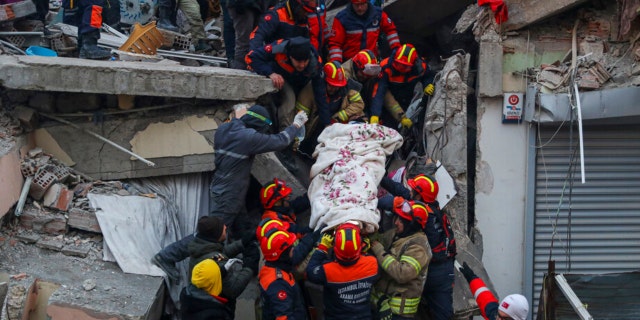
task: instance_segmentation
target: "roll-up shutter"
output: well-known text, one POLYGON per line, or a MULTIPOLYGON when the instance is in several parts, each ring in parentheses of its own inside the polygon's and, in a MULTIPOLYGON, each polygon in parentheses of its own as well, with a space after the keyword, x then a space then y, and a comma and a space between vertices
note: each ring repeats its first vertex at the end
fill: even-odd
MULTIPOLYGON (((533 283, 534 313, 537 308, 544 274, 547 270, 547 260, 556 260, 556 272, 587 273, 602 273, 640 270, 640 126, 593 126, 584 128, 584 144, 586 183, 581 183, 579 153, 571 154, 575 148, 570 149, 570 134, 566 126, 557 132, 557 126, 548 126, 541 128, 536 155, 536 168, 533 267, 533 283), (571 184, 567 178, 570 170, 575 170, 571 184)), ((578 140, 577 129, 573 129, 573 142, 577 147, 578 140)))

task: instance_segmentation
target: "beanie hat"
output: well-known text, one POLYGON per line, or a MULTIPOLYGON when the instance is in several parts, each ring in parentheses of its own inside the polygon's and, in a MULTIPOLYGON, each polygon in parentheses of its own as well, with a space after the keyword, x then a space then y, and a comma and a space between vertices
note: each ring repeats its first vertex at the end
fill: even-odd
POLYGON ((293 59, 301 61, 305 60, 309 60, 311 55, 311 44, 309 39, 304 37, 294 37, 290 39, 289 38, 289 42, 286 47, 287 53, 293 59))
POLYGON ((523 295, 517 294, 513 294, 504 298, 500 304, 499 310, 505 313, 515 320, 526 320, 528 314, 529 306, 527 299, 523 295))
POLYGON ((197 225, 197 237, 206 240, 214 242, 218 242, 223 232, 224 228, 224 224, 219 218, 210 216, 203 216, 198 220, 197 225))
POLYGON ((222 291, 222 280, 221 271, 219 266, 217 262, 212 259, 206 259, 195 265, 192 271, 191 282, 196 287, 205 291, 213 296, 218 296, 222 291))
POLYGON ((269 113, 266 108, 260 105, 254 105, 248 109, 247 113, 239 119, 248 127, 255 129, 259 131, 262 129, 268 128, 272 123, 269 117, 269 113))

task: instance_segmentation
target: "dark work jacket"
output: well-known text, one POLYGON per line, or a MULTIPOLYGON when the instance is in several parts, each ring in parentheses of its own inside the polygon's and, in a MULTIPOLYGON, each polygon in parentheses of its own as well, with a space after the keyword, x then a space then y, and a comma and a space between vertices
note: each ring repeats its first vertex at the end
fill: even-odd
POLYGON ((181 313, 182 319, 197 320, 230 320, 235 318, 232 310, 228 308, 227 304, 223 302, 223 300, 210 295, 205 291, 196 287, 192 284, 190 284, 186 287, 182 289, 180 296, 181 308, 181 313))
POLYGON ((306 314, 306 309, 301 288, 296 282, 292 273, 277 267, 270 262, 265 262, 265 266, 259 271, 259 284, 263 306, 262 313, 262 319, 265 320, 285 319, 290 320, 302 320, 307 319, 306 314))
POLYGON ((283 150, 292 142, 298 130, 295 126, 291 125, 278 134, 267 134, 261 133, 251 128, 247 128, 241 120, 235 119, 223 124, 217 129, 214 137, 215 169, 210 187, 212 202, 211 212, 215 215, 236 214, 244 210, 245 197, 249 186, 251 168, 255 155, 267 152, 283 150))
POLYGON ((330 259, 327 253, 321 250, 317 249, 312 255, 307 268, 307 279, 312 282, 323 286, 323 298, 325 319, 372 319, 370 303, 371 289, 379 277, 379 267, 375 257, 366 255, 361 256, 353 265, 342 265, 334 259, 330 259))
POLYGON ((225 245, 222 243, 208 241, 197 237, 188 245, 190 256, 189 269, 192 270, 195 265, 205 259, 212 258, 218 263, 222 272, 222 292, 221 296, 230 300, 230 305, 235 305, 235 300, 244 290, 253 277, 253 273, 251 269, 246 267, 239 268, 228 271, 223 270, 225 263, 231 258, 235 257, 242 252, 243 248, 241 240, 236 241, 225 245))

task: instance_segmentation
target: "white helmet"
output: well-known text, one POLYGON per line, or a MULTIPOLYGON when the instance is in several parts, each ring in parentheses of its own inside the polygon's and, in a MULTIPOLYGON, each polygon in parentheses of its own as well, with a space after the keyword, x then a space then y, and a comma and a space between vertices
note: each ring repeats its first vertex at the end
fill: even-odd
POLYGON ((504 298, 500 304, 499 310, 505 313, 515 320, 526 320, 528 314, 529 306, 527 299, 523 295, 517 294, 513 294, 504 298))

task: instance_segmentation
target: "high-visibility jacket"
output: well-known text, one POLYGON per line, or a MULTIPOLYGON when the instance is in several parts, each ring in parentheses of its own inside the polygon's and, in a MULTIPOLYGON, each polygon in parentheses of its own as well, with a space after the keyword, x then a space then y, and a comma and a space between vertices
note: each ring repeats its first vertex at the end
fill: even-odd
POLYGON ((329 38, 329 60, 342 62, 352 58, 361 50, 366 49, 370 50, 378 56, 378 47, 377 42, 381 31, 385 34, 391 50, 399 47, 400 43, 397 31, 395 25, 385 12, 381 8, 370 5, 364 16, 358 16, 353 9, 352 5, 349 4, 346 8, 339 12, 334 19, 332 27, 332 37, 329 38))
MULTIPOLYGON (((382 106, 386 103, 385 98, 385 94, 389 91, 397 102, 400 109, 403 113, 405 108, 407 108, 410 103, 413 96, 413 92, 414 88, 419 81, 423 87, 433 81, 433 75, 427 71, 427 65, 419 56, 410 71, 406 73, 401 73, 395 70, 392 66, 392 59, 386 58, 381 61, 380 65, 382 69, 378 80, 373 89, 372 96, 371 115, 379 115, 382 110, 382 106)), ((395 50, 391 56, 395 56, 395 50)))
POLYGON ((323 289, 324 314, 326 319, 372 319, 370 301, 373 285, 379 277, 377 260, 374 256, 364 255, 351 265, 344 265, 329 257, 326 251, 318 250, 314 251, 307 267, 307 280, 322 285, 323 289))
POLYGON ((334 95, 328 95, 325 89, 324 102, 326 107, 321 109, 317 107, 315 96, 311 88, 304 88, 297 97, 296 106, 297 109, 306 112, 311 120, 308 124, 307 132, 310 133, 317 122, 316 118, 323 127, 335 122, 346 123, 351 120, 364 117, 364 102, 360 93, 360 89, 361 85, 349 78, 348 85, 339 89, 334 95))
POLYGON ((287 53, 286 47, 289 40, 285 40, 281 39, 269 45, 252 50, 248 53, 245 60, 249 69, 261 75, 268 76, 273 73, 280 74, 288 84, 292 86, 296 96, 310 80, 314 91, 314 96, 321 102, 324 95, 325 86, 321 75, 322 61, 315 49, 311 48, 311 57, 307 66, 302 72, 296 71, 287 53))
POLYGON ((262 307, 262 319, 267 320, 295 320, 306 319, 306 311, 301 288, 296 282, 292 273, 286 271, 276 267, 267 262, 259 272, 259 284, 261 293, 262 307))
POLYGON ((395 230, 390 230, 384 234, 382 246, 372 246, 371 250, 373 251, 383 271, 380 280, 376 283, 373 297, 375 303, 383 296, 388 296, 392 313, 402 316, 412 317, 418 310, 429 262, 431 258, 431 252, 426 235, 421 230, 408 236, 396 239, 390 244, 385 244, 395 237, 395 230))
POLYGON ((250 35, 250 49, 254 50, 281 39, 287 39, 299 36, 308 37, 312 45, 320 53, 325 44, 330 31, 326 22, 326 13, 324 9, 324 1, 319 1, 317 9, 312 12, 307 12, 306 21, 295 21, 291 8, 290 1, 297 1, 295 0, 290 0, 282 3, 267 12, 260 20, 257 26, 250 35))
POLYGON ((497 299, 490 290, 489 290, 481 278, 474 278, 469 283, 471 291, 475 298, 482 315, 485 319, 490 320, 496 319, 498 312, 499 304, 497 299))

